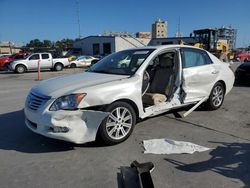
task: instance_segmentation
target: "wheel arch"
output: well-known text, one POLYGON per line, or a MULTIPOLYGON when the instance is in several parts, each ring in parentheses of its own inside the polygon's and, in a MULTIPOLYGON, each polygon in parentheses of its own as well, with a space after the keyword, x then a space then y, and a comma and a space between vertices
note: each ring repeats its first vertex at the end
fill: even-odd
POLYGON ((63 67, 64 69, 64 64, 62 62, 58 61, 54 63, 54 66, 58 65, 56 64, 61 64, 63 67))
POLYGON ((226 93, 226 88, 227 90, 226 85, 226 83, 222 80, 220 80, 215 83, 221 83, 223 85, 225 93, 226 93))
POLYGON ((139 110, 135 102, 129 99, 119 99, 111 103, 118 102, 124 102, 130 104, 128 105, 132 105, 131 106, 134 110, 136 114, 136 117, 139 118, 139 110))
POLYGON ((17 63, 19 64, 16 64, 14 69, 17 70, 15 69, 19 66, 24 66, 26 72, 28 70, 28 66, 22 63, 17 63))

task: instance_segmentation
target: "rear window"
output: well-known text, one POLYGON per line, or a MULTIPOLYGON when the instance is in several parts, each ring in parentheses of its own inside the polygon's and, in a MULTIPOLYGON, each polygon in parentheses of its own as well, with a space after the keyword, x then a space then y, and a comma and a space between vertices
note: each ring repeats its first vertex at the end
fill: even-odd
POLYGON ((49 54, 42 54, 42 59, 49 59, 49 54))
POLYGON ((184 68, 186 68, 200 66, 205 65, 213 63, 212 62, 208 55, 205 51, 197 49, 185 48, 182 49, 183 69, 184 68))

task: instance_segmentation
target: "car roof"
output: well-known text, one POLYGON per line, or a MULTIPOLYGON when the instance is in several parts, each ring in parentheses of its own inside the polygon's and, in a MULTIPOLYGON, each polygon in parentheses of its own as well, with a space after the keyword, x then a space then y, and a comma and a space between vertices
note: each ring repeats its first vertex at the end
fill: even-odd
POLYGON ((133 49, 141 50, 146 49, 144 50, 149 49, 153 49, 162 50, 166 49, 179 48, 186 48, 184 47, 188 48, 192 48, 197 49, 204 50, 204 49, 196 47, 189 45, 161 45, 157 46, 148 46, 136 48, 133 49))

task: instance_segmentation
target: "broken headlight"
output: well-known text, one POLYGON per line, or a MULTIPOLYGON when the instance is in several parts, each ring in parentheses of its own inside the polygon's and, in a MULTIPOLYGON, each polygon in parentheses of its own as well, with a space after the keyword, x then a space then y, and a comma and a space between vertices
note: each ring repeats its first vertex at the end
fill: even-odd
POLYGON ((49 110, 51 111, 64 110, 74 110, 78 109, 78 105, 79 105, 81 101, 86 95, 85 93, 80 93, 82 94, 72 94, 64 96, 57 98, 51 106, 49 110))

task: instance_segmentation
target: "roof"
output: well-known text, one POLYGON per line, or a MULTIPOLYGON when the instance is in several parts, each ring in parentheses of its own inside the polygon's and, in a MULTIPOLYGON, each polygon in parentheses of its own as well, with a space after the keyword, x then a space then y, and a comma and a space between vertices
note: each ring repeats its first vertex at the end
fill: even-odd
POLYGON ((134 48, 132 49, 155 49, 159 50, 166 49, 176 48, 185 47, 191 48, 204 50, 204 49, 196 47, 189 45, 174 45, 170 44, 172 45, 167 45, 153 46, 148 46, 144 47, 134 48))

